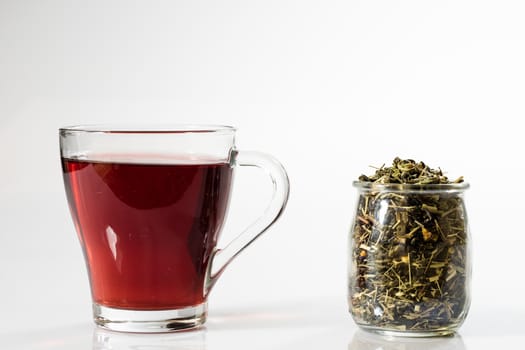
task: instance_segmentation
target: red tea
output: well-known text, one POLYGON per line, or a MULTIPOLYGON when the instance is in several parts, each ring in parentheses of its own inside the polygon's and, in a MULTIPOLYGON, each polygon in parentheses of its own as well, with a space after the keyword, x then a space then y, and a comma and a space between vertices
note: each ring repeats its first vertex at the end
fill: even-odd
POLYGON ((129 309, 152 310, 172 309, 197 305, 203 303, 205 298, 204 284, 207 267, 227 210, 232 174, 232 169, 228 163, 210 164, 142 164, 62 159, 65 185, 71 209, 89 270, 93 298, 95 302, 104 306, 129 309))

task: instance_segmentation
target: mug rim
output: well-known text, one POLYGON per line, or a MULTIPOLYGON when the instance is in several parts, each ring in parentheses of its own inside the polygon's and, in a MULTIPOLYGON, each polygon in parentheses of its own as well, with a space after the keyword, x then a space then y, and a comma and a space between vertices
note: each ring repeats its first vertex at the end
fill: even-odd
POLYGON ((235 127, 227 125, 211 124, 134 124, 116 123, 114 124, 83 124, 60 127, 59 132, 99 133, 116 134, 176 134, 199 133, 210 133, 214 134, 221 133, 233 133, 237 130, 235 127))

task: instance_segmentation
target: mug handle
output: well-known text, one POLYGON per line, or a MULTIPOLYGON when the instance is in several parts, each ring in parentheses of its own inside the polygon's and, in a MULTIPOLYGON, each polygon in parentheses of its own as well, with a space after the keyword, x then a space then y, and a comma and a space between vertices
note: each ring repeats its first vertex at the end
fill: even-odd
POLYGON ((250 151, 240 151, 234 150, 232 153, 232 166, 249 167, 257 167, 265 171, 272 181, 273 185, 273 195, 271 200, 261 217, 251 224, 246 229, 223 248, 216 248, 211 257, 207 275, 206 286, 206 295, 212 289, 218 278, 232 260, 271 226, 281 215, 287 203, 289 195, 289 180, 286 172, 284 168, 276 159, 269 155, 260 152, 250 151))

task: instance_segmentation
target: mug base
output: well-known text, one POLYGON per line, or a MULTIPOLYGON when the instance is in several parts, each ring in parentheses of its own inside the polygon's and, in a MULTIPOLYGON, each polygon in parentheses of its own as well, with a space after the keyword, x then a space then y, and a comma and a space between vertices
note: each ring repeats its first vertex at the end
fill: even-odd
POLYGON ((161 333, 181 331, 197 328, 203 325, 206 319, 207 313, 207 303, 185 308, 164 310, 131 310, 107 307, 93 302, 93 315, 95 324, 103 328, 120 332, 147 333, 161 333))

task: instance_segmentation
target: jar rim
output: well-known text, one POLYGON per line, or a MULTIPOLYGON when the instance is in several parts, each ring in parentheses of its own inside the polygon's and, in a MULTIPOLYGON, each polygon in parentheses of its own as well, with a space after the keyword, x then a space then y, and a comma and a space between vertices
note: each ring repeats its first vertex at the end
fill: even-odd
POLYGON ((375 191, 398 192, 405 192, 409 191, 420 192, 453 191, 462 191, 466 190, 470 188, 470 184, 466 182, 457 183, 437 184, 409 184, 391 183, 387 184, 379 183, 358 181, 354 181, 353 186, 360 190, 375 191))

